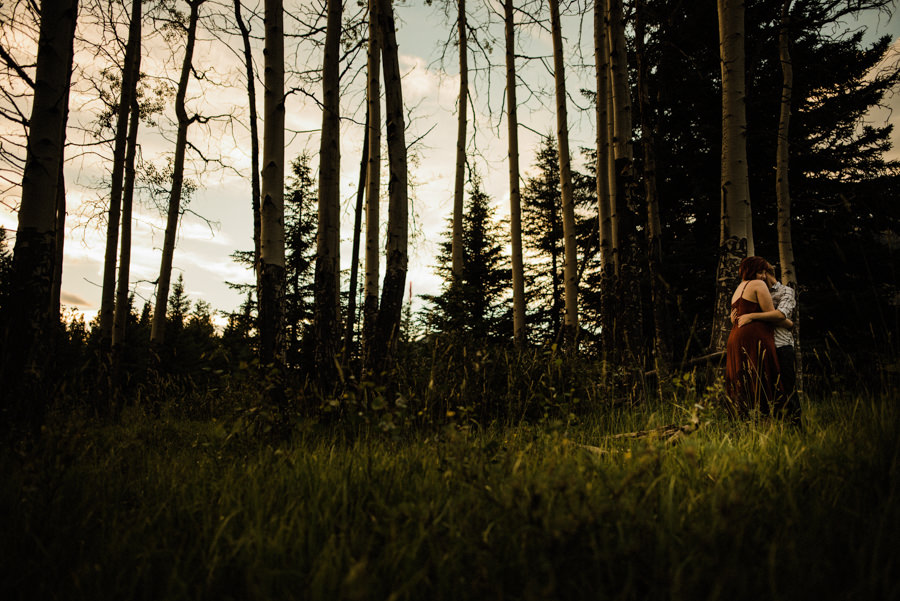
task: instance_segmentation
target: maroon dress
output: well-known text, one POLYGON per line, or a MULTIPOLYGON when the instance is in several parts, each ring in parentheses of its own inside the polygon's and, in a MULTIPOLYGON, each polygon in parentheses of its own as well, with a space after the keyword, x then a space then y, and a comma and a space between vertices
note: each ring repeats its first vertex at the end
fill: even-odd
MULTIPOLYGON (((738 415, 746 416, 752 410, 757 409, 765 416, 776 404, 781 384, 779 380, 779 367, 774 340, 774 328, 769 322, 755 320, 740 328, 735 322, 729 336, 726 354, 726 391, 738 415)), ((739 316, 750 313, 763 312, 759 304, 745 299, 741 296, 732 306, 739 316)))

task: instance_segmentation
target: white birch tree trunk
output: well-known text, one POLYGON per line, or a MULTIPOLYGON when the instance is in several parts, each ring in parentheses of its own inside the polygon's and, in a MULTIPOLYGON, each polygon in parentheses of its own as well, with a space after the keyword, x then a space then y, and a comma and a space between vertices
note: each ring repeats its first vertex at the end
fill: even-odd
POLYGON ((717 0, 719 24, 720 54, 722 88, 721 216, 720 243, 717 271, 717 288, 710 351, 724 350, 730 328, 730 299, 737 281, 740 260, 754 254, 746 145, 745 65, 744 48, 744 0, 717 0))
POLYGON ((284 308, 285 275, 284 190, 285 162, 284 157, 284 51, 283 4, 281 0, 265 0, 264 104, 263 138, 260 199, 260 253, 258 282, 260 351, 260 359, 265 364, 284 362, 285 342, 284 308))
POLYGON ((251 207, 253 219, 253 239, 254 243, 253 266, 258 291, 260 287, 261 270, 260 263, 261 246, 260 187, 260 157, 258 123, 258 118, 256 106, 256 95, 255 78, 249 30, 242 17, 240 0, 234 0, 235 18, 240 31, 243 45, 243 55, 247 80, 247 86, 251 143, 251 207))
POLYGON ((339 72, 342 0, 327 0, 327 24, 323 63, 323 115, 319 164, 317 252, 315 274, 315 303, 316 365, 322 382, 328 381, 335 370, 335 359, 340 331, 340 297, 339 293, 340 261, 339 249, 340 235, 340 90, 339 72))
POLYGON ((522 241, 521 202, 516 89, 515 40, 513 9, 513 0, 504 0, 504 17, 505 27, 508 145, 509 165, 511 258, 513 296, 513 326, 515 345, 522 347, 527 342, 525 293, 524 288, 524 267, 522 241))
POLYGON ((554 69, 557 115, 557 133, 559 157, 562 204, 562 215, 564 246, 564 279, 565 301, 564 338, 567 345, 574 348, 578 331, 578 299, 577 246, 574 213, 574 196, 570 160, 566 104, 567 100, 565 85, 564 49, 562 39, 558 0, 550 0, 551 22, 551 30, 554 52, 554 69))
POLYGON ((779 35, 779 51, 783 80, 776 152, 776 181, 777 227, 779 258, 782 283, 796 289, 797 285, 791 231, 791 200, 789 182, 789 130, 790 126, 793 82, 793 69, 790 51, 789 26, 789 15, 791 0, 785 0, 782 9, 782 19, 779 35))
POLYGON ((129 290, 134 185, 136 176, 135 165, 138 133, 140 120, 139 102, 133 97, 129 125, 125 165, 125 176, 123 189, 122 218, 120 250, 112 343, 114 355, 124 342, 127 323, 130 311, 129 290))
POLYGON ((380 88, 381 49, 379 29, 378 0, 369 0, 369 34, 367 78, 368 146, 369 144, 366 190, 366 224, 365 267, 363 311, 363 336, 362 345, 365 365, 370 363, 369 354, 374 344, 378 311, 378 304, 381 251, 379 242, 380 236, 381 123, 380 88))
POLYGON ((616 269, 616 309, 614 332, 615 361, 627 360, 630 367, 637 370, 642 368, 642 317, 639 282, 643 257, 638 226, 638 205, 636 201, 632 137, 632 105, 629 82, 623 6, 621 0, 608 0, 608 40, 610 56, 610 81, 612 108, 611 147, 614 166, 610 173, 616 269))
POLYGON ((467 116, 468 100, 467 28, 465 0, 457 0, 458 10, 457 26, 458 30, 459 54, 459 74, 458 121, 454 189, 453 219, 451 249, 452 264, 451 266, 454 282, 458 283, 461 279, 463 270, 463 222, 464 192, 466 157, 467 116))
POLYGON ((394 21, 393 10, 388 0, 378 0, 381 41, 383 48, 383 70, 386 99, 386 135, 389 160, 389 200, 386 251, 386 267, 376 328, 376 339, 380 352, 372 357, 383 367, 390 364, 401 321, 402 301, 405 291, 408 257, 408 187, 407 154, 400 68, 394 21))
POLYGON ((610 188, 609 131, 609 57, 606 22, 607 4, 606 0, 596 0, 594 4, 594 45, 596 96, 596 190, 598 206, 599 245, 601 264, 601 344, 604 354, 608 352, 612 343, 612 288, 614 279, 615 267, 610 188))
POLYGON ((49 330, 60 316, 51 314, 57 226, 58 191, 66 132, 68 90, 71 78, 73 45, 78 9, 78 0, 59 0, 42 3, 34 91, 29 129, 11 277, 11 295, 3 316, 2 379, 6 387, 0 406, 0 429, 9 430, 17 423, 30 426, 36 433, 43 421, 47 405, 47 395, 41 392, 47 359, 50 354, 49 330))
POLYGON ((110 204, 108 211, 105 262, 99 315, 101 352, 108 352, 113 336, 116 280, 116 259, 119 248, 118 240, 121 217, 122 194, 128 133, 132 99, 135 95, 140 62, 141 46, 141 28, 142 11, 141 0, 131 0, 131 20, 123 67, 114 145, 113 164, 111 176, 110 204))
POLYGON ((353 239, 351 255, 351 272, 348 290, 348 301, 346 313, 341 365, 346 368, 349 364, 352 352, 353 340, 356 321, 359 263, 360 246, 362 231, 362 220, 363 206, 366 190, 366 182, 368 167, 368 158, 369 116, 367 111, 357 193, 356 205, 354 213, 353 239))
POLYGON ((803 396, 804 385, 802 351, 801 353, 800 293, 796 273, 792 240, 791 217, 791 200, 789 182, 789 134, 793 96, 793 65, 790 50, 790 14, 791 0, 784 0, 779 33, 779 51, 783 80, 776 152, 776 197, 777 213, 776 226, 777 232, 781 282, 794 290, 796 306, 791 318, 795 325, 792 330, 795 354, 796 394, 803 396))

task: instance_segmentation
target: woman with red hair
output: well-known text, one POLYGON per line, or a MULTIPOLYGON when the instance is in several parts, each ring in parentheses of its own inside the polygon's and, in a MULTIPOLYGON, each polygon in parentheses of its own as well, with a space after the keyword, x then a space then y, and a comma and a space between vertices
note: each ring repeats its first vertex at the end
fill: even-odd
POLYGON ((733 294, 731 307, 734 323, 727 344, 726 391, 736 415, 746 416, 756 409, 765 415, 780 404, 776 398, 783 394, 779 380, 779 368, 774 340, 774 323, 785 321, 785 316, 775 309, 766 280, 766 272, 772 270, 772 266, 762 257, 752 256, 744 259, 739 268, 741 282, 733 294))

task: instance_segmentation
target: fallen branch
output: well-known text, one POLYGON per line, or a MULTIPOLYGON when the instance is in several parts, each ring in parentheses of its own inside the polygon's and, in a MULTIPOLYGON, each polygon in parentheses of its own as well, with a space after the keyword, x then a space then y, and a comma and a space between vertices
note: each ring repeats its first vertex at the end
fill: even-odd
MULTIPOLYGON (((681 366, 681 370, 685 367, 719 358, 725 355, 725 351, 719 351, 713 353, 691 359, 684 362, 681 366)), ((645 376, 656 376, 657 370, 653 369, 644 373, 645 376)))
MULTIPOLYGON (((701 426, 701 421, 699 415, 699 411, 702 407, 697 406, 688 423, 683 425, 672 424, 646 430, 611 435, 606 437, 608 439, 638 439, 645 438, 653 440, 664 439, 666 446, 673 446, 689 435, 697 431, 701 426)), ((580 447, 586 450, 599 455, 607 454, 609 451, 597 446, 581 444, 580 447)))

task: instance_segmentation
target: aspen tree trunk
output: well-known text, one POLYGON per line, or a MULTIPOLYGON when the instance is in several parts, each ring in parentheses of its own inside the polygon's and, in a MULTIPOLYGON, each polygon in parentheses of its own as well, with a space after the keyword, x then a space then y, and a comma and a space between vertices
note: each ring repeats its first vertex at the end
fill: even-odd
MULTIPOLYGON (((51 325, 61 324, 61 299, 64 253, 66 213, 67 212, 66 187, 64 171, 65 159, 65 142, 60 148, 56 209, 53 279, 51 288, 49 316, 51 325)), ((65 107, 64 111, 63 122, 67 123, 69 113, 70 93, 70 88, 67 88, 65 97, 63 102, 65 107)), ((68 67, 70 81, 74 62, 74 50, 69 59, 68 67)))
POLYGON ((257 290, 259 290, 261 282, 260 255, 261 240, 260 235, 261 226, 260 215, 260 191, 259 144, 258 119, 256 105, 255 77, 249 31, 242 17, 240 0, 234 0, 235 17, 241 34, 243 45, 243 52, 247 81, 250 132, 251 136, 251 205, 253 220, 253 237, 254 245, 253 266, 257 282, 257 290))
POLYGON ((507 116, 510 195, 510 223, 513 300, 513 328, 515 344, 520 347, 524 346, 527 340, 527 332, 525 322, 526 308, 524 286, 524 267, 522 241, 521 206, 516 85, 515 49, 513 7, 513 0, 504 0, 506 56, 507 116))
POLYGON ((717 271, 717 288, 710 351, 724 350, 730 328, 730 299, 737 281, 740 261, 747 256, 754 255, 746 146, 745 64, 744 51, 744 0, 717 0, 719 26, 722 87, 721 213, 720 244, 717 271))
POLYGON ((130 116, 125 165, 125 175, 123 191, 122 220, 118 275, 112 343, 112 347, 115 357, 120 346, 124 343, 127 323, 130 311, 129 294, 130 265, 132 230, 132 222, 134 187, 136 174, 135 167, 137 140, 140 116, 139 105, 137 98, 133 98, 130 116))
POLYGON ((352 348, 354 328, 356 323, 356 314, 359 262, 362 217, 368 160, 369 115, 367 111, 358 185, 356 204, 354 216, 353 243, 351 261, 351 272, 348 293, 348 303, 342 357, 342 365, 346 367, 349 363, 352 348))
POLYGON ((615 255, 617 260, 616 295, 619 307, 616 313, 615 344, 617 354, 623 352, 631 367, 639 368, 642 360, 641 354, 642 322, 639 283, 641 255, 638 231, 637 207, 635 201, 632 135, 632 106, 629 84, 623 8, 621 0, 608 0, 608 40, 610 52, 610 83, 613 115, 612 124, 612 153, 614 160, 614 167, 611 174, 614 190, 612 196, 615 255))
MULTIPOLYGON (((61 322, 61 295, 64 257, 65 228, 67 204, 66 199, 66 189, 64 173, 65 153, 65 143, 60 149, 56 210, 56 218, 54 252, 55 257, 54 262, 53 278, 50 297, 50 310, 51 321, 61 322)), ((64 123, 68 120, 70 91, 67 90, 64 102, 65 108, 64 123)), ((69 70, 72 70, 72 61, 70 61, 69 70)))
POLYGON ((195 43, 197 22, 199 17, 199 7, 205 0, 189 1, 190 10, 184 59, 175 100, 175 109, 178 120, 178 127, 173 165, 172 184, 170 195, 159 277, 157 283, 157 294, 151 326, 151 344, 162 345, 165 337, 166 315, 177 229, 179 222, 188 128, 195 118, 188 118, 185 106, 185 100, 192 67, 192 56, 195 43))
POLYGON ((551 32, 553 37, 555 82, 557 111, 557 131, 562 202, 562 213, 564 248, 564 277, 565 305, 564 338, 566 345, 574 349, 576 345, 578 329, 578 298, 577 245, 575 230, 574 207, 574 199, 569 148, 566 101, 564 56, 558 0, 550 0, 551 22, 551 32))
POLYGON ((381 41, 383 48, 383 70, 386 100, 386 133, 389 161, 389 201, 386 249, 386 267, 376 328, 377 344, 383 352, 374 356, 383 368, 390 364, 401 321, 402 303, 406 281, 408 254, 408 189, 407 154, 399 61, 392 6, 385 0, 378 0, 381 41))
POLYGON ((342 0, 327 0, 327 24, 323 66, 323 115, 320 152, 318 197, 318 227, 315 278, 315 307, 316 363, 320 380, 327 383, 334 372, 339 332, 340 305, 339 288, 340 267, 339 258, 340 226, 340 161, 339 72, 342 0))
POLYGON ((380 42, 378 8, 379 0, 369 0, 369 35, 367 77, 368 158, 366 190, 366 236, 362 349, 365 365, 371 365, 370 351, 374 346, 378 306, 381 249, 379 244, 380 210, 381 130, 380 90, 380 42))
POLYGON ((665 297, 666 288, 662 273, 662 245, 661 241, 662 229, 659 213, 659 202, 656 177, 655 136, 656 129, 651 106, 648 85, 648 69, 644 37, 646 33, 644 14, 646 5, 644 0, 638 0, 636 13, 635 38, 642 146, 644 163, 643 172, 646 200, 648 260, 651 300, 654 324, 654 356, 659 396, 662 400, 670 378, 671 348, 665 297))
POLYGON ((802 395, 804 390, 801 346, 800 341, 800 304, 799 289, 796 274, 791 232, 791 200, 789 184, 789 137, 793 84, 793 68, 790 50, 790 12, 791 0, 785 0, 782 7, 781 21, 779 33, 779 50, 783 81, 776 153, 776 177, 777 229, 781 282, 794 290, 796 305, 792 319, 795 325, 792 331, 794 339, 796 383, 797 394, 802 395))
POLYGON ((463 264, 463 225, 464 187, 465 179, 468 90, 467 41, 467 25, 465 0, 457 0, 458 16, 457 21, 459 56, 459 82, 457 138, 454 188, 453 218, 451 248, 451 255, 452 261, 451 268, 453 280, 457 282, 462 278, 463 264))
MULTIPOLYGON (((618 280, 620 269, 620 252, 619 222, 616 201, 618 199, 615 154, 615 142, 614 138, 616 113, 612 95, 613 81, 612 62, 607 55, 607 82, 608 92, 605 103, 607 111, 606 131, 607 135, 605 143, 607 159, 606 172, 608 188, 609 210, 610 214, 611 256, 612 268, 609 294, 615 296, 618 285, 618 280)), ((607 43, 609 43, 609 29, 607 20, 607 43)))
POLYGON ((260 202, 260 254, 258 279, 260 358, 263 364, 283 364, 285 344, 284 303, 285 281, 284 184, 285 165, 284 156, 284 50, 283 5, 281 0, 265 0, 264 96, 263 139, 260 202))
POLYGON ((103 281, 99 314, 101 353, 108 353, 113 337, 116 277, 116 259, 119 248, 118 240, 121 212, 122 196, 129 117, 131 110, 132 99, 135 95, 139 68, 141 48, 141 29, 142 11, 141 0, 131 0, 131 22, 122 71, 121 86, 116 126, 108 217, 103 281))
POLYGON ((453 223, 451 249, 452 261, 452 273, 455 282, 459 282, 462 276, 463 266, 463 225, 464 185, 466 161, 466 143, 468 92, 467 41, 467 26, 465 0, 458 0, 458 18, 457 22, 459 47, 459 74, 460 82, 458 104, 458 123, 454 191, 453 223))
POLYGON ((52 284, 50 296, 50 315, 59 318, 61 311, 61 294, 64 254, 66 210, 66 189, 64 177, 64 146, 63 154, 60 158, 59 181, 57 193, 56 222, 54 248, 54 267, 52 284))
POLYGON ((77 0, 60 0, 41 3, 41 18, 32 109, 29 124, 26 158, 21 190, 21 199, 11 277, 11 292, 3 321, 6 325, 2 349, 3 364, 2 381, 6 387, 0 407, 0 429, 11 430, 18 424, 29 425, 33 432, 39 432, 47 407, 48 395, 44 392, 47 360, 51 354, 49 330, 60 316, 51 314, 57 223, 58 191, 66 130, 68 90, 71 78, 73 45, 78 8, 77 0))
POLYGON ((596 95, 596 189, 598 204, 599 244, 601 263, 601 345, 605 357, 611 348, 613 324, 612 288, 615 268, 612 233, 612 216, 609 177, 609 131, 608 127, 609 111, 609 55, 605 17, 607 10, 607 0, 596 0, 594 7, 594 40, 596 95))
POLYGON ((783 80, 778 131, 776 168, 777 227, 779 256, 782 283, 796 289, 797 285, 794 262, 794 257, 791 233, 791 201, 789 183, 789 132, 791 113, 793 78, 793 69, 790 51, 789 28, 789 13, 791 0, 785 0, 782 8, 781 23, 779 34, 779 49, 783 80))

